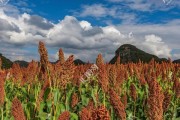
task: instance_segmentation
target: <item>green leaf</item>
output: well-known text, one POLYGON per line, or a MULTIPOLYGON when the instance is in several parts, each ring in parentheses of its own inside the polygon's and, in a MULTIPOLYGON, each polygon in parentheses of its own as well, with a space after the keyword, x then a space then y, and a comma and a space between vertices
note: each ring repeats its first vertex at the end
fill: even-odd
POLYGON ((47 88, 44 94, 44 101, 46 101, 50 92, 50 88, 47 88))
POLYGON ((43 113, 43 110, 46 104, 43 102, 40 103, 40 108, 39 113, 43 113))
POLYGON ((61 113, 65 111, 66 109, 65 110, 65 105, 63 103, 59 103, 61 104, 59 105, 61 113))
POLYGON ((47 106, 50 110, 52 106, 52 101, 47 101, 46 104, 47 102, 47 106))
POLYGON ((81 95, 82 103, 85 107, 88 103, 89 101, 89 97, 88 99, 85 95, 81 95))
POLYGON ((78 115, 75 113, 70 113, 70 120, 78 120, 78 115))
POLYGON ((42 120, 46 120, 48 117, 48 113, 43 112, 41 113, 37 116, 37 117, 41 119, 42 120))
POLYGON ((58 102, 58 98, 59 100, 60 93, 58 89, 55 89, 54 92, 54 104, 56 105, 58 102))

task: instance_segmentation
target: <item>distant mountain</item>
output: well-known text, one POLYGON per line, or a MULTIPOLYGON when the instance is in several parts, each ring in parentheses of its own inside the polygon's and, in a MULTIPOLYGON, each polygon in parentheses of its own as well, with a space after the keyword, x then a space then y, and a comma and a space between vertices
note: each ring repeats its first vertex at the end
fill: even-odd
POLYGON ((2 61, 2 67, 3 69, 7 69, 11 67, 13 63, 12 64, 12 60, 11 62, 8 58, 4 57, 0 52, 0 57, 2 61))
MULTIPOLYGON (((81 65, 86 64, 86 63, 79 59, 75 59, 77 60, 74 60, 74 64, 77 65, 81 65)), ((55 61, 57 62, 52 62, 50 63, 55 64, 60 60, 55 61)))
POLYGON ((77 65, 82 65, 86 63, 82 61, 83 60, 77 59, 75 61, 74 59, 74 64, 77 65))
POLYGON ((17 61, 12 62, 15 63, 16 63, 20 65, 20 67, 27 67, 29 63, 25 61, 21 60, 17 60, 17 61))
POLYGON ((120 59, 121 63, 126 63, 131 62, 136 63, 140 60, 144 62, 145 63, 150 62, 153 57, 154 59, 154 60, 158 62, 167 61, 167 59, 163 58, 159 58, 156 56, 145 52, 139 49, 132 45, 128 44, 125 44, 121 46, 115 51, 115 55, 110 62, 112 64, 114 64, 115 63, 118 56, 119 55, 120 55, 120 59))
POLYGON ((180 63, 180 59, 176 60, 174 60, 173 63, 180 63))

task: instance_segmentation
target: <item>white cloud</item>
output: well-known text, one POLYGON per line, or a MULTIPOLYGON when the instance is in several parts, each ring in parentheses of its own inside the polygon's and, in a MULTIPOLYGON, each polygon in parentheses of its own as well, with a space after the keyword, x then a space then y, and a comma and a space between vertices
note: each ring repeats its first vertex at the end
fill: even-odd
POLYGON ((81 8, 83 9, 79 16, 84 17, 89 16, 100 17, 104 17, 110 15, 110 16, 114 16, 116 12, 115 13, 115 9, 111 9, 111 10, 105 7, 104 5, 100 4, 95 4, 91 5, 85 5, 81 8))
POLYGON ((149 0, 106 0, 113 3, 122 3, 127 6, 131 9, 135 10, 140 11, 150 12, 156 10, 162 11, 166 11, 175 7, 179 7, 180 5, 180 1, 178 0, 153 0, 147 1, 149 0), (165 1, 167 2, 164 2, 165 1))
POLYGON ((80 24, 80 25, 84 30, 88 30, 92 28, 91 24, 89 22, 85 21, 81 21, 80 24))
MULTIPOLYGON (((66 54, 75 54, 76 57, 84 60, 85 61, 94 61, 98 53, 102 53, 108 62, 114 54, 115 50, 121 45, 127 43, 134 44, 146 51, 155 54, 159 56, 169 57, 171 50, 167 44, 167 40, 160 36, 172 36, 172 40, 178 43, 177 38, 179 37, 179 33, 177 32, 177 28, 179 28, 179 20, 167 24, 163 26, 164 25, 122 25, 118 27, 112 26, 107 26, 103 27, 93 26, 87 21, 78 21, 75 17, 71 16, 67 16, 56 24, 49 21, 39 16, 33 16, 29 14, 25 13, 14 16, 7 15, 1 8, 0 11, 0 22, 2 22, 1 19, 6 22, 9 27, 3 26, 5 27, 0 28, 0 40, 1 44, 0 47, 7 50, 6 45, 11 46, 17 50, 20 45, 22 49, 26 50, 26 46, 32 46, 36 43, 36 47, 39 40, 43 40, 47 44, 48 48, 50 48, 54 50, 60 48, 60 47, 64 48, 66 54), (33 18, 36 18, 38 24, 37 24, 30 20, 33 18), (134 37, 129 37, 129 33, 134 33, 134 37), (10 26, 17 26, 13 28, 18 30, 12 30, 10 26), (158 33, 162 33, 159 36, 158 33), (167 32, 168 28, 170 30, 167 32)), ((14 51, 16 54, 9 54, 6 52, 7 55, 12 58, 12 56, 17 59, 22 58, 26 58, 31 53, 27 52, 27 54, 18 54, 18 51, 14 51)), ((50 52, 51 59, 56 58, 55 53, 50 52)), ((28 50, 32 50, 29 47, 28 50)), ((35 56, 37 57, 38 52, 35 56)), ((173 42, 170 43, 173 44, 173 42)))
POLYGON ((83 5, 80 11, 78 11, 74 12, 74 16, 83 17, 83 18, 86 17, 92 17, 98 20, 100 20, 105 23, 107 23, 111 22, 105 19, 104 21, 102 18, 112 17, 114 19, 120 20, 123 24, 127 24, 131 23, 132 24, 136 22, 135 17, 136 19, 136 14, 131 12, 123 11, 123 6, 114 5, 110 7, 110 6, 105 5, 101 4, 94 4, 90 5, 83 5))
POLYGON ((151 35, 146 35, 145 37, 145 41, 142 43, 143 45, 147 50, 148 51, 153 54, 161 57, 171 57, 171 49, 162 41, 162 37, 161 39, 160 37, 153 34, 151 35))
POLYGON ((118 29, 118 30, 123 32, 124 33, 128 33, 129 31, 133 32, 135 38, 140 40, 144 39, 144 36, 154 34, 161 37, 162 41, 167 44, 170 48, 174 49, 178 49, 179 48, 179 44, 180 40, 179 41, 180 35, 178 30, 180 29, 180 19, 176 19, 178 20, 174 20, 165 24, 140 24, 136 25, 138 24, 131 25, 133 24, 126 25, 128 24, 124 25, 119 25, 115 27, 118 29))
POLYGON ((145 36, 145 42, 154 43, 163 43, 161 38, 157 36, 153 35, 149 35, 145 36))

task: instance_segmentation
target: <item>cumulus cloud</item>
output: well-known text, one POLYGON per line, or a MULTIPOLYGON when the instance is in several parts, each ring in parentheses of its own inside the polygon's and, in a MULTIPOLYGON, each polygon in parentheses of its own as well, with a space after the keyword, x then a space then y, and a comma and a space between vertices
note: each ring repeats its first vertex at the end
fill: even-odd
MULTIPOLYGON (((132 33, 134 28, 134 26, 126 33, 121 33, 128 29, 119 30, 125 26, 114 27, 116 26, 107 26, 103 27, 99 26, 93 26, 87 21, 82 20, 82 21, 77 20, 74 16, 67 16, 62 20, 57 23, 53 23, 44 18, 40 16, 36 16, 25 13, 16 15, 16 17, 10 16, 0 9, 0 23, 4 23, 4 26, 0 26, 0 42, 2 43, 0 46, 3 49, 7 49, 6 45, 10 46, 14 48, 14 54, 10 54, 4 52, 7 55, 12 58, 12 56, 17 59, 21 58, 22 59, 30 59, 28 56, 33 56, 32 54, 30 55, 30 52, 26 52, 21 54, 17 54, 19 53, 17 49, 20 47, 23 50, 27 51, 32 51, 33 48, 27 46, 37 47, 38 40, 43 40, 50 50, 51 47, 50 56, 51 60, 56 58, 56 52, 52 52, 52 49, 57 51, 61 46, 67 55, 71 54, 75 54, 76 57, 81 59, 85 61, 94 61, 98 53, 102 53, 107 62, 111 59, 114 54, 115 50, 121 45, 127 43, 133 44, 139 46, 144 49, 146 49, 146 52, 150 52, 159 56, 169 57, 171 50, 166 43, 162 37, 158 36, 154 33, 148 33, 144 34, 141 38, 135 34, 133 37, 132 33)), ((34 56, 37 57, 38 53, 37 52, 34 56)), ((143 29, 144 32, 149 30, 143 29)), ((137 30, 142 31, 139 29, 134 29, 137 30)), ((139 28, 142 29, 140 25, 139 28)), ((178 23, 176 22, 171 24, 178 23)), ((158 30, 162 30, 162 28, 158 30)))
MULTIPOLYGON (((84 29, 84 26, 82 26, 82 22, 78 21, 75 17, 69 16, 67 16, 63 19, 65 20, 60 21, 56 26, 49 31, 48 34, 47 39, 48 37, 47 43, 52 45, 55 46, 62 45, 68 47, 66 48, 83 49, 96 49, 109 46, 110 45, 114 43, 119 42, 124 39, 124 35, 121 34, 116 28, 112 26, 104 27, 89 27, 89 29, 84 29)), ((90 26, 90 23, 89 24, 90 26)))
POLYGON ((53 24, 45 19, 46 18, 42 18, 41 16, 36 15, 32 15, 32 17, 31 15, 29 19, 24 19, 24 21, 31 25, 33 25, 39 28, 43 29, 48 30, 53 27, 53 24))
POLYGON ((92 28, 91 24, 88 22, 83 20, 83 21, 80 22, 80 26, 85 30, 88 30, 92 28))
POLYGON ((160 37, 153 34, 151 35, 146 35, 145 37, 145 41, 141 44, 145 45, 143 46, 146 47, 149 52, 150 50, 150 54, 151 53, 158 56, 165 57, 171 57, 171 53, 170 55, 171 49, 162 41, 162 37, 161 39, 160 37))
POLYGON ((20 31, 18 27, 13 23, 9 23, 9 22, 3 19, 0 19, 0 25, 1 23, 0 30, 1 31, 14 31, 19 32, 20 31))
POLYGON ((154 34, 161 37, 162 41, 166 44, 171 48, 173 49, 177 49, 179 48, 179 44, 180 40, 179 42, 180 35, 178 30, 180 29, 180 20, 178 19, 176 20, 174 20, 169 22, 165 24, 148 24, 134 25, 136 24, 132 25, 119 25, 115 27, 120 31, 123 31, 123 33, 128 33, 129 31, 133 32, 133 33, 137 40, 144 39, 144 36, 154 34))

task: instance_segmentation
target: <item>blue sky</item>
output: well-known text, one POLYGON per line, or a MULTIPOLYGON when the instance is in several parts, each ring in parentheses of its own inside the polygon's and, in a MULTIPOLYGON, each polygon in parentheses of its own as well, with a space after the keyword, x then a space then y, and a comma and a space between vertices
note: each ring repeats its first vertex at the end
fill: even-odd
MULTIPOLYGON (((96 26, 96 25, 100 25, 104 26, 107 25, 106 21, 110 21, 114 24, 122 24, 123 20, 113 15, 108 14, 104 15, 103 13, 96 16, 95 14, 89 14, 82 16, 78 13, 83 13, 83 10, 94 5, 98 5, 104 8, 111 10, 113 10, 114 7, 117 14, 123 13, 129 15, 134 15, 138 17, 138 20, 136 20, 136 23, 141 24, 151 24, 166 23, 174 19, 180 19, 180 14, 179 16, 180 10, 179 5, 175 4, 178 2, 178 4, 179 4, 178 0, 173 0, 167 5, 165 4, 163 0, 155 0, 157 1, 150 0, 146 0, 146 3, 138 8, 139 7, 132 9, 134 8, 130 6, 132 5, 139 5, 143 3, 133 2, 134 0, 126 0, 131 2, 125 2, 125 0, 114 0, 78 0, 74 1, 66 0, 48 0, 44 1, 36 0, 10 0, 9 4, 12 4, 16 6, 20 9, 22 8, 26 8, 28 10, 21 10, 22 14, 23 12, 27 12, 30 14, 34 14, 39 15, 49 20, 57 23, 60 19, 61 20, 67 15, 75 16, 76 17, 80 20, 87 20, 96 26), (146 7, 146 4, 152 5, 153 6, 146 7)), ((136 0, 139 1, 144 1, 142 0, 136 0)))
POLYGON ((178 30, 180 29, 180 0, 104 0, 48 0, 44 1, 36 0, 9 0, 8 4, 0 6, 0 24, 4 24, 0 28, 0 42, 2 43, 0 46, 0 52, 12 60, 17 60, 17 59, 30 61, 32 59, 39 60, 37 49, 38 40, 41 40, 45 42, 49 51, 49 59, 54 62, 57 58, 57 52, 60 47, 64 50, 67 57, 71 54, 74 54, 76 58, 86 61, 94 61, 98 53, 102 53, 106 61, 109 61, 113 56, 116 49, 121 45, 127 43, 134 44, 139 48, 156 55, 160 57, 171 57, 172 59, 176 59, 180 58, 180 35, 178 30))

